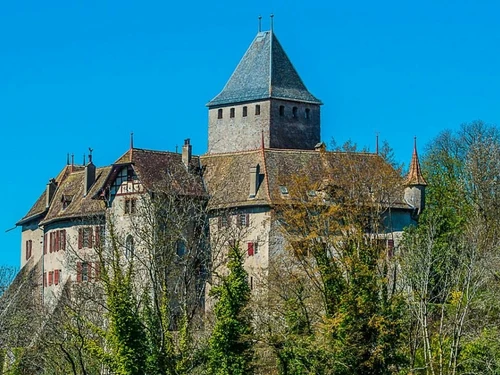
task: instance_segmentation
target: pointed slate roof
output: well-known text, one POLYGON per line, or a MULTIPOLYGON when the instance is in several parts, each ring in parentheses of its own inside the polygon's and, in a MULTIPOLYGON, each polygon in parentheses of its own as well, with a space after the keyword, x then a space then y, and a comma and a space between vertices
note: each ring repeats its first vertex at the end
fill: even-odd
POLYGON ((298 101, 321 105, 322 103, 308 91, 275 35, 272 31, 259 32, 248 49, 230 78, 221 92, 206 105, 209 107, 272 98, 298 101))
POLYGON ((427 184, 422 174, 418 157, 416 143, 416 138, 414 141, 414 148, 409 172, 407 177, 406 184, 409 185, 419 185, 426 186, 427 184))

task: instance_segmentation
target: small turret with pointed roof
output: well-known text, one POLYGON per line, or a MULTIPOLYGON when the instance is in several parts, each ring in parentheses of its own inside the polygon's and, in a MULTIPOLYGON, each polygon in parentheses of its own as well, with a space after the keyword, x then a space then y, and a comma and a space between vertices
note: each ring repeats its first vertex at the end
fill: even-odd
POLYGON ((209 113, 209 138, 208 153, 215 153, 245 151, 260 148, 261 134, 264 134, 265 148, 306 149, 313 149, 316 144, 320 142, 320 101, 308 91, 277 38, 272 28, 268 31, 260 31, 260 27, 256 36, 221 92, 208 103, 209 113))
POLYGON ((421 169, 417 151, 416 138, 415 136, 414 141, 414 146, 412 158, 409 171, 405 182, 406 188, 405 186, 404 197, 406 202, 416 210, 416 215, 419 215, 423 210, 425 206, 425 187, 428 185, 423 176, 421 169))

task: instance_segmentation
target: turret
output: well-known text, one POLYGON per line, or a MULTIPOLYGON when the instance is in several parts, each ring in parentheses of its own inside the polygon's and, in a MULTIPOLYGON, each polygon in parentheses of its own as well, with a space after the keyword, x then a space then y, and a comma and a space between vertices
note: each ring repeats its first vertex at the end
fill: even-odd
POLYGON ((414 148, 411 162, 409 172, 407 178, 405 182, 404 199, 406 203, 415 209, 415 216, 420 215, 424 209, 425 205, 425 188, 427 184, 422 174, 417 151, 416 140, 415 136, 414 143, 414 148))

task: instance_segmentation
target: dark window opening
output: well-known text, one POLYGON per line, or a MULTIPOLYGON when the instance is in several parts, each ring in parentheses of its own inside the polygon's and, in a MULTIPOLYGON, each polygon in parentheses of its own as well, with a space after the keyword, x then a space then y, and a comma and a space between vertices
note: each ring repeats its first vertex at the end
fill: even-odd
POLYGON ((132 236, 133 235, 128 235, 126 239, 125 248, 125 256, 129 259, 131 259, 134 255, 134 240, 132 236))
POLYGON ((132 214, 136 213, 136 199, 132 198, 127 198, 126 200, 125 198, 124 213, 127 214, 132 214))
POLYGON ((305 117, 306 119, 310 119, 310 110, 311 109, 307 108, 305 110, 305 117))
POLYGON ((248 227, 249 225, 249 214, 239 214, 238 217, 238 225, 240 226, 244 226, 248 227))
POLYGON ((285 108, 282 104, 279 108, 279 114, 280 116, 284 116, 285 108))
POLYGON ((218 119, 222 119, 223 117, 223 109, 218 109, 218 119))
POLYGON ((81 265, 81 280, 84 281, 88 281, 89 279, 89 275, 88 270, 89 266, 88 262, 82 262, 81 265))
POLYGON ((297 109, 297 107, 293 107, 292 112, 293 117, 296 118, 297 118, 298 107, 297 109))
POLYGON ((242 110, 242 115, 243 117, 247 117, 247 106, 244 106, 242 110))
POLYGON ((235 108, 231 108, 230 111, 230 118, 234 118, 235 116, 235 108))
POLYGON ((180 257, 184 256, 186 252, 186 243, 182 240, 178 240, 177 243, 176 250, 176 254, 180 257))
POLYGON ((256 105, 255 108, 255 115, 260 115, 260 105, 256 105))

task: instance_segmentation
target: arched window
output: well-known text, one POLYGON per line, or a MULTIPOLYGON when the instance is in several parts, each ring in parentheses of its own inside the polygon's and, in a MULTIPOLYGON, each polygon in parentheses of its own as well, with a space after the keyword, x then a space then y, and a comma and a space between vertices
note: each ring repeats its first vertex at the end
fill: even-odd
POLYGON ((297 118, 297 113, 298 109, 297 107, 293 107, 292 112, 293 117, 296 118, 297 118))
POLYGON ((218 109, 218 119, 222 119, 223 117, 223 109, 218 109))
POLYGON ((125 256, 129 259, 131 259, 134 255, 134 240, 131 234, 126 237, 125 248, 125 256))
POLYGON ((282 104, 279 108, 279 114, 280 116, 284 116, 285 108, 282 104))

